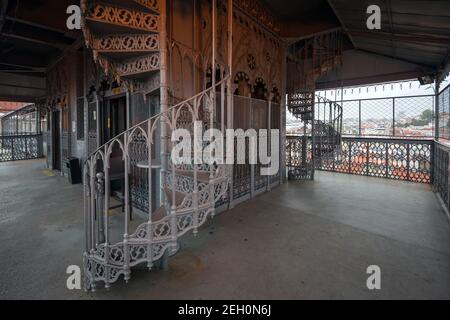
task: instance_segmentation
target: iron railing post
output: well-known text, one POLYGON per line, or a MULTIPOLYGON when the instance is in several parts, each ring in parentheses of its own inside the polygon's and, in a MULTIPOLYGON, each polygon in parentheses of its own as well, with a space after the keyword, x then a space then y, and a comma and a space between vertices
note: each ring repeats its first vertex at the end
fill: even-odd
POLYGON ((359 136, 363 135, 362 134, 361 123, 361 100, 359 100, 358 113, 358 128, 359 136))
POLYGON ((348 173, 351 173, 352 172, 351 168, 352 162, 351 164, 352 160, 352 143, 350 140, 348 143, 348 163, 349 161, 348 168, 348 173))
POLYGON ((410 178, 410 143, 406 142, 407 152, 407 163, 406 167, 407 171, 407 181, 411 181, 410 178))
POLYGON ((434 111, 434 126, 435 124, 434 133, 434 138, 438 140, 440 135, 439 130, 439 110, 440 106, 439 99, 439 89, 440 85, 438 81, 436 81, 435 89, 435 93, 434 104, 435 104, 434 111))
POLYGON ((386 178, 388 178, 389 174, 389 143, 387 142, 385 142, 385 173, 386 178))
POLYGON ((395 98, 392 98, 393 108, 393 112, 392 116, 393 114, 392 129, 392 136, 396 137, 395 136, 395 98))
POLYGON ((369 175, 369 161, 370 149, 369 151, 370 147, 370 142, 366 142, 365 144, 366 148, 366 160, 365 169, 366 173, 364 174, 369 175))

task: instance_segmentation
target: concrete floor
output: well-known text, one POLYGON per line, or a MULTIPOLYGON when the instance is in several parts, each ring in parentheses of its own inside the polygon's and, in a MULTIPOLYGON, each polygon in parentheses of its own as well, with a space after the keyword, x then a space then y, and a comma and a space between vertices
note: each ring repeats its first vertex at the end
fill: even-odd
POLYGON ((0 298, 7 299, 29 298, 34 299, 119 299, 123 298, 150 299, 234 299, 375 298, 450 299, 450 225, 435 196, 427 185, 340 174, 318 173, 316 181, 288 183, 218 216, 201 229, 197 238, 187 235, 182 241, 182 250, 169 261, 169 270, 133 270, 129 285, 120 280, 108 291, 102 289, 95 293, 66 289, 66 267, 73 264, 81 265, 83 205, 81 187, 71 185, 63 178, 45 169, 43 160, 0 163, 0 298), (366 267, 374 264, 381 267, 381 290, 369 291, 366 287, 366 267))

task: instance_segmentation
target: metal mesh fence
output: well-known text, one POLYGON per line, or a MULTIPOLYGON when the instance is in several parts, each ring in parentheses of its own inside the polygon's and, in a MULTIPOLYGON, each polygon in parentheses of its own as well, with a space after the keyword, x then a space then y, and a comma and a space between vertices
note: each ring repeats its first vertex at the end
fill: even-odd
POLYGON ((439 137, 445 139, 450 139, 450 86, 448 86, 438 94, 439 115, 438 113, 439 120, 438 122, 439 124, 439 137))
MULTIPOLYGON (((410 137, 421 138, 432 137, 434 132, 434 95, 426 95, 422 96, 417 96, 351 100, 345 100, 341 102, 343 109, 343 129, 342 134, 345 136, 363 136, 402 137, 410 137)), ((448 120, 448 92, 447 95, 447 109, 446 114, 448 120)))
POLYGON ((359 101, 345 101, 342 103, 343 115, 343 123, 342 134, 344 135, 355 136, 360 135, 360 120, 359 105, 360 105, 359 101))
POLYGON ((38 127, 40 124, 41 119, 37 119, 38 115, 35 105, 32 104, 12 112, 6 115, 1 118, 1 130, 0 135, 8 136, 15 135, 32 135, 38 133, 38 127))

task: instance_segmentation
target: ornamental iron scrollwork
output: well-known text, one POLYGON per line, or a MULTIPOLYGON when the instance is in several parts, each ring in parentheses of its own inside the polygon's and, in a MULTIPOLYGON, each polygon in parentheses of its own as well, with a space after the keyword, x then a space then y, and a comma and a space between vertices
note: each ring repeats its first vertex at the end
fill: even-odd
POLYGON ((158 32, 159 26, 159 16, 157 15, 145 12, 122 8, 113 7, 100 4, 93 4, 89 6, 86 19, 93 21, 102 22, 135 29, 153 32, 158 32))
MULTIPOLYGON (((193 130, 194 126, 186 123, 192 123, 198 119, 203 123, 203 129, 211 127, 216 108, 211 98, 215 93, 215 88, 210 88, 130 128, 98 148, 86 160, 84 168, 85 185, 86 249, 84 254, 85 288, 95 290, 97 282, 103 282, 107 288, 122 275, 126 281, 130 278, 131 268, 141 263, 146 263, 149 268, 165 254, 172 255, 178 250, 178 238, 190 231, 197 234, 197 229, 205 223, 208 216, 214 216, 216 204, 228 191, 230 177, 221 165, 200 165, 186 164, 182 166, 168 165, 161 169, 162 181, 161 190, 164 194, 164 203, 156 211, 152 209, 150 198, 155 186, 151 184, 152 164, 160 160, 153 158, 157 133, 163 123, 170 131, 179 127, 181 122, 186 130, 193 130), (123 162, 124 178, 124 207, 125 229, 118 232, 122 239, 117 242, 112 243, 112 234, 118 231, 115 226, 117 222, 112 223, 110 216, 110 186, 112 163, 118 159, 123 162), (145 222, 138 225, 134 232, 129 233, 129 216, 131 208, 136 208, 148 213, 148 217, 145 222), (143 169, 142 164, 148 168, 143 169)), ((227 73, 224 78, 217 83, 225 97, 225 85, 230 77, 227 73)), ((174 148, 175 142, 169 147, 174 148)))
POLYGON ((108 35, 101 37, 93 39, 93 49, 100 52, 124 52, 122 51, 130 52, 145 51, 143 52, 154 51, 159 51, 159 34, 149 34, 145 35, 139 34, 131 34, 129 35, 108 35))

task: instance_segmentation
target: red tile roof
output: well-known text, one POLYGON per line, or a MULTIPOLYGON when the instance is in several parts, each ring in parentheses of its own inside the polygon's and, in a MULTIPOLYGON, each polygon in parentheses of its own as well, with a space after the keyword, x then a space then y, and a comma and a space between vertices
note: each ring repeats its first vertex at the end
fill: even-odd
POLYGON ((9 112, 20 108, 28 104, 29 103, 18 102, 0 101, 0 112, 9 112))

